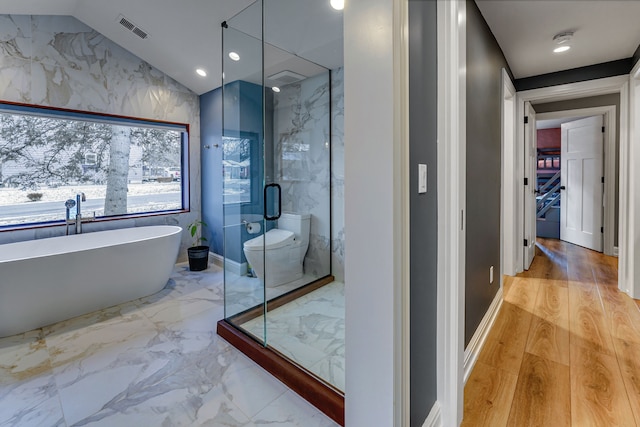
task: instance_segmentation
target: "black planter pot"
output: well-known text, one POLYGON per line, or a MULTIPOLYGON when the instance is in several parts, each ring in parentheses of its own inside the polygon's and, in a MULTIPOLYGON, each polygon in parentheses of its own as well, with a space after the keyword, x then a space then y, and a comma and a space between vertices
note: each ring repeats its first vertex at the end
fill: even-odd
POLYGON ((201 271, 207 269, 208 265, 209 246, 197 246, 188 248, 188 253, 189 269, 192 271, 201 271))

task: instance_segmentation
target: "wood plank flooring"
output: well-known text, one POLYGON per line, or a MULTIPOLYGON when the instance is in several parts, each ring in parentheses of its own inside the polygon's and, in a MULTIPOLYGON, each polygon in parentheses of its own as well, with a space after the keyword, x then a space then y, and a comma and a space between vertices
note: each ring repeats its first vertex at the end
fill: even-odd
POLYGON ((640 301, 635 301, 617 290, 617 259, 554 239, 538 239, 535 258, 530 270, 512 278, 504 278, 504 302, 465 387, 463 426, 473 427, 528 426, 566 426, 581 427, 640 426, 640 301))

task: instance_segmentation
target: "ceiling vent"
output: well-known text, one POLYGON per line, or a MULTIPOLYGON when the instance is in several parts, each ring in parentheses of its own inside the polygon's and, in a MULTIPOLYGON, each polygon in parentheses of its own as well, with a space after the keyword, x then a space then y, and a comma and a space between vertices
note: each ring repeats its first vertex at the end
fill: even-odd
POLYGON ((575 32, 571 31, 566 31, 555 35, 553 38, 554 43, 558 45, 567 44, 570 42, 575 32))
POLYGON ((122 15, 120 15, 117 20, 120 25, 126 29, 142 39, 146 39, 150 36, 147 32, 122 15))
POLYGON ((281 85, 285 85, 289 84, 305 79, 306 77, 300 74, 293 72, 289 70, 285 70, 269 76, 268 75, 268 79, 275 81, 281 84, 281 85))

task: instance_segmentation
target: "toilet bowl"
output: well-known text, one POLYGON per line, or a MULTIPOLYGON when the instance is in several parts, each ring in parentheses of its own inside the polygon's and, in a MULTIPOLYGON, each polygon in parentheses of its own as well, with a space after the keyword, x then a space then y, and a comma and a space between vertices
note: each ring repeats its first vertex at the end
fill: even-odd
POLYGON ((299 279, 303 276, 303 261, 309 245, 310 215, 283 213, 278 221, 278 228, 272 229, 262 235, 244 242, 243 250, 248 262, 254 270, 258 278, 264 281, 266 287, 273 287, 299 279))

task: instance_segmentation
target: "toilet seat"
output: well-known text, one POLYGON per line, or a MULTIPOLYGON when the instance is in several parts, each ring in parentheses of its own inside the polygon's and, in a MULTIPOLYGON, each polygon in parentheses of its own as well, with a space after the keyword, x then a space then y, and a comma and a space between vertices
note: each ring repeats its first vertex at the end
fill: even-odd
POLYGON ((251 251, 261 251, 265 249, 277 249, 294 243, 295 239, 295 235, 292 231, 280 229, 273 229, 268 231, 264 234, 249 240, 244 243, 244 249, 251 251), (266 235, 266 245, 264 241, 266 235))

